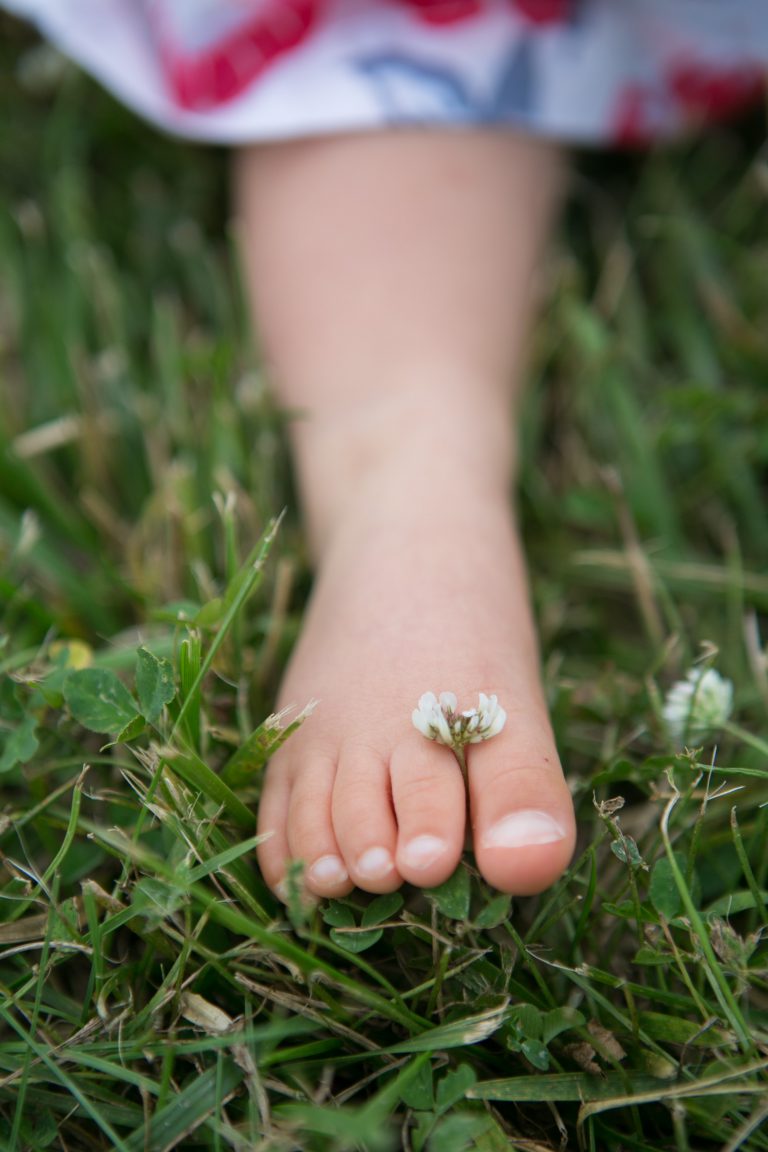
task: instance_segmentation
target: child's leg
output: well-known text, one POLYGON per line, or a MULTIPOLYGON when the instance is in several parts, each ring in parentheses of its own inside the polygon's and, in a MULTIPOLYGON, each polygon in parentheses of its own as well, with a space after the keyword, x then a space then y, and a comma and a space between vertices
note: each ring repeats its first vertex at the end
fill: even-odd
POLYGON ((496 693, 509 718, 501 735, 468 749, 472 835, 478 866, 491 885, 520 894, 540 891, 556 879, 573 853, 574 827, 570 795, 561 772, 539 680, 537 651, 518 539, 510 508, 514 439, 511 398, 521 367, 530 309, 531 281, 558 197, 560 162, 553 148, 503 132, 398 132, 257 147, 241 157, 238 181, 247 268, 257 322, 280 402, 298 413, 292 433, 304 509, 318 568, 315 590, 281 695, 280 705, 320 701, 314 714, 269 765, 258 829, 274 833, 258 853, 266 881, 277 888, 291 858, 305 861, 307 886, 318 895, 341 895, 355 884, 374 892, 390 891, 403 881, 436 886, 454 870, 465 843, 465 792, 452 752, 428 741, 411 726, 411 712, 423 691, 455 691, 463 708, 477 704, 477 692, 496 693))

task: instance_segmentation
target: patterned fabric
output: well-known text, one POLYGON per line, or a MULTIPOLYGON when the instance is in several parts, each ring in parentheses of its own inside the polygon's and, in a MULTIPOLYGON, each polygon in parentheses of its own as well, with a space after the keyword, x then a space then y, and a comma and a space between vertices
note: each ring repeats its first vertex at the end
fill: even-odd
POLYGON ((638 144, 674 135, 704 120, 727 115, 764 94, 768 38, 768 0, 0 0, 4 6, 37 23, 43 32, 131 106, 163 128, 179 134, 219 142, 239 142, 398 125, 509 125, 565 140, 638 144))

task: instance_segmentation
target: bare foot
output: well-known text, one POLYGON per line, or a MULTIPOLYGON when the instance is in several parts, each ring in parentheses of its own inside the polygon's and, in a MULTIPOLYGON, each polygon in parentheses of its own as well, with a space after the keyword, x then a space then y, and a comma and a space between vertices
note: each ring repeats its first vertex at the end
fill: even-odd
POLYGON ((258 852, 265 879, 277 892, 292 858, 303 861, 308 890, 318 895, 341 895, 356 885, 375 893, 393 890, 403 881, 436 886, 454 871, 466 842, 467 802, 462 776, 451 751, 426 739, 413 728, 410 715, 424 691, 453 691, 464 708, 477 704, 478 692, 496 693, 509 718, 497 738, 468 748, 470 834, 478 866, 491 885, 519 894, 538 892, 560 876, 574 849, 573 815, 542 695, 523 565, 508 505, 515 456, 512 399, 522 378, 523 349, 534 294, 531 287, 561 188, 561 157, 551 145, 509 132, 400 130, 250 148, 238 164, 238 189, 248 281, 266 360, 280 404, 293 415, 290 427, 299 493, 319 573, 304 627, 281 693, 281 706, 319 699, 318 708, 269 765, 260 811, 259 831, 273 833, 258 852))
POLYGON ((260 809, 259 831, 273 833, 258 851, 266 882, 278 893, 290 860, 303 861, 306 887, 317 896, 341 896, 356 886, 375 893, 392 891, 404 881, 428 887, 440 884, 454 871, 465 847, 468 817, 477 865, 488 883, 504 891, 526 895, 542 891, 562 873, 571 858, 575 835, 571 798, 561 770, 542 693, 524 571, 505 490, 494 501, 458 482, 455 492, 409 492, 395 468, 389 481, 351 501, 321 565, 303 630, 283 686, 280 706, 318 699, 316 711, 270 762, 260 809), (451 750, 426 740, 412 725, 411 714, 422 692, 455 691, 461 708, 477 705, 478 692, 495 693, 509 716, 504 731, 487 743, 468 746, 469 807, 462 775, 451 750))

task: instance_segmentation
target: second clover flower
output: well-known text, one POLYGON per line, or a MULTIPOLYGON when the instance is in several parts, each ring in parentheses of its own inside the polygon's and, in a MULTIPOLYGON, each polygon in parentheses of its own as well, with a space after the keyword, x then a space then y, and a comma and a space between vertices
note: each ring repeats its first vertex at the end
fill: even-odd
POLYGON ((711 733, 723 727, 730 717, 733 701, 733 686, 730 680, 723 677, 713 668, 696 667, 689 670, 684 680, 678 681, 668 691, 662 711, 665 728, 670 738, 679 745, 691 740, 701 740, 711 733))

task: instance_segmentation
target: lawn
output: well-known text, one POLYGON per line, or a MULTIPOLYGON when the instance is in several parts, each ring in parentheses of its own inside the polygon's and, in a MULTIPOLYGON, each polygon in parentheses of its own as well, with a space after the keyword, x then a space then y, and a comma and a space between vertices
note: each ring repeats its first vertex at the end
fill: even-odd
POLYGON ((696 1152, 768 1149, 768 649, 768 172, 764 111, 655 155, 580 156, 559 238, 545 273, 521 439, 520 496, 551 711, 580 816, 580 842, 570 873, 544 897, 511 900, 485 887, 468 857, 443 888, 302 905, 297 886, 287 910, 266 890, 254 862, 255 814, 264 762, 291 730, 271 716, 279 676, 297 632, 311 579, 293 496, 281 413, 271 401, 246 319, 229 221, 226 155, 160 138, 8 19, 0 20, 0 794, 0 1147, 15 1151, 318 1150, 696 1152), (674 733, 662 718, 664 696, 693 666, 714 668, 733 684, 733 712, 709 729, 674 733))

